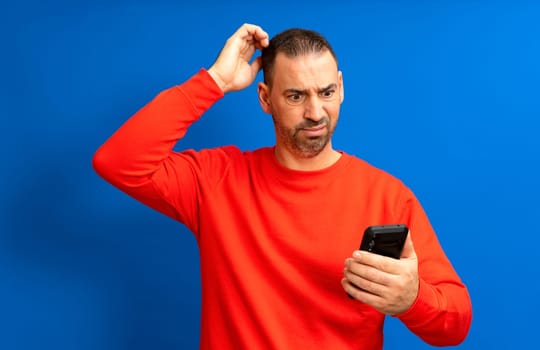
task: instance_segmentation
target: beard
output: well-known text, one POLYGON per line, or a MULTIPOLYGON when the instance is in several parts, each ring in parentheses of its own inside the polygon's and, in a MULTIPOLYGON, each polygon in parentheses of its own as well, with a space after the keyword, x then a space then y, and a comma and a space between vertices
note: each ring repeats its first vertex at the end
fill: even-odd
POLYGON ((277 122, 275 118, 273 118, 277 136, 283 141, 285 145, 290 151, 299 156, 305 158, 310 158, 318 155, 329 143, 335 129, 335 125, 331 125, 329 117, 325 116, 318 121, 315 121, 308 119, 292 128, 288 128, 277 122), (304 129, 315 128, 320 126, 325 124, 326 132, 320 135, 314 136, 304 135, 304 129))

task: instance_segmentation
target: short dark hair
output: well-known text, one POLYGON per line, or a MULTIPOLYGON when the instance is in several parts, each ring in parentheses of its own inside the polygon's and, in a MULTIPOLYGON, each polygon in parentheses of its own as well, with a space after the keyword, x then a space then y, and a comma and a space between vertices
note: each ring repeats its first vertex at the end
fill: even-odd
POLYGON ((262 65, 264 80, 266 84, 271 85, 271 79, 276 57, 278 53, 282 53, 291 58, 313 53, 320 53, 329 51, 337 62, 337 57, 328 40, 320 34, 312 30, 297 28, 290 28, 274 36, 270 41, 268 46, 262 50, 262 65))

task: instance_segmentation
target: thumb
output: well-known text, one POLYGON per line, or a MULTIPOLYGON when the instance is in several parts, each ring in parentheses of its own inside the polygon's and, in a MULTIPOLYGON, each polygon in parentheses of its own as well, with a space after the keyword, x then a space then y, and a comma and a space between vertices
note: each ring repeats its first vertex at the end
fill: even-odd
POLYGON ((411 236, 410 231, 409 232, 407 236, 401 256, 401 258, 416 258, 416 254, 411 236))
POLYGON ((254 78, 262 67, 262 60, 261 56, 259 56, 255 58, 251 64, 252 77, 253 76, 254 78))

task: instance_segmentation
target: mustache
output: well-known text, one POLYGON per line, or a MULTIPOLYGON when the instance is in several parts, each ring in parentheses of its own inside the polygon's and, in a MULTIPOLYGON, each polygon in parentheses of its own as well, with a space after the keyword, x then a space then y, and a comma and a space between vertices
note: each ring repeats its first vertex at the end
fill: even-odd
POLYGON ((304 129, 317 127, 324 124, 329 125, 329 118, 325 116, 320 119, 321 120, 316 121, 309 119, 307 119, 301 123, 297 125, 295 129, 298 130, 304 129))

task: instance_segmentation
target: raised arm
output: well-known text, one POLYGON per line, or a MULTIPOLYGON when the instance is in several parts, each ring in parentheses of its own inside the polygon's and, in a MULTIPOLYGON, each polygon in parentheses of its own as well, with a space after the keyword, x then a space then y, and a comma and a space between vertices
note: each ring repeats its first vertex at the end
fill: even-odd
POLYGON ((260 57, 249 63, 257 48, 261 48, 268 45, 268 36, 259 26, 244 24, 227 41, 215 62, 208 71, 204 69, 182 84, 163 91, 122 125, 96 152, 93 159, 93 165, 97 173, 113 185, 135 198, 163 213, 185 223, 193 216, 196 209, 197 193, 196 184, 199 178, 200 163, 193 160, 189 152, 179 153, 172 151, 177 141, 183 137, 190 125, 201 117, 225 92, 243 89, 252 83, 260 67, 260 57))

